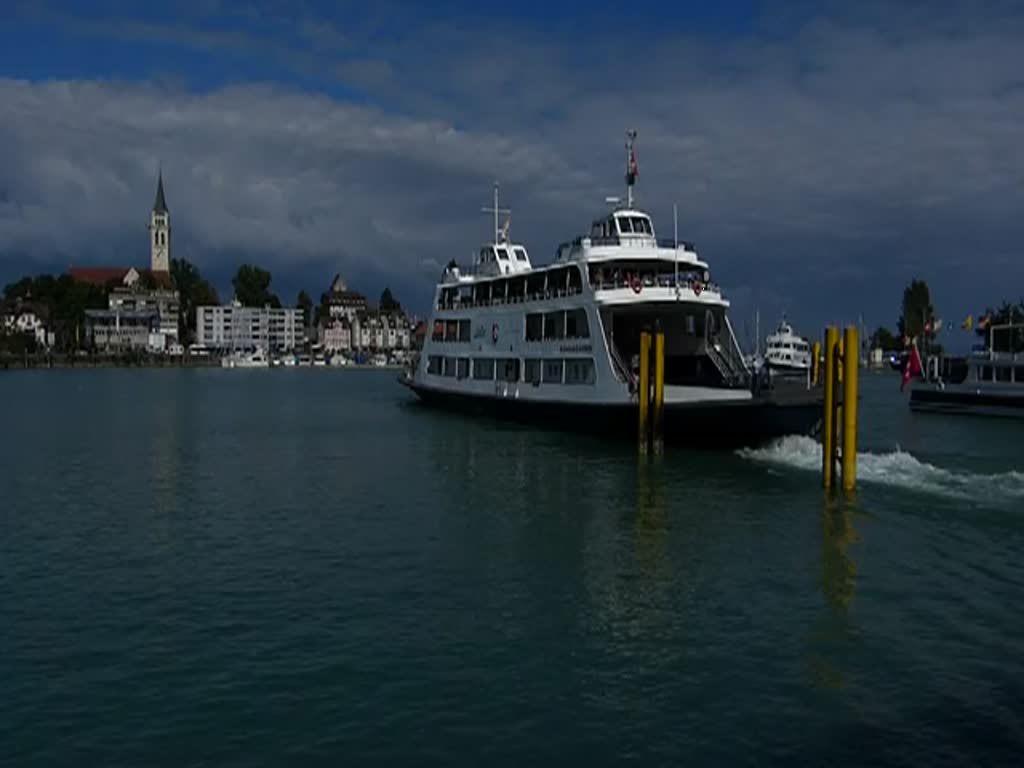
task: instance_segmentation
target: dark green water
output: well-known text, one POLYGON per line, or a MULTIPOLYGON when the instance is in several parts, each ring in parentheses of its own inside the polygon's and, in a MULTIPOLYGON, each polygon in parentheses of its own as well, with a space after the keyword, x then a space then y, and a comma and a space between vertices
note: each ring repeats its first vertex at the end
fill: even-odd
POLYGON ((310 765, 651 764, 912 765, 1017 764, 1024 749, 1024 622, 1023 618, 1024 424, 909 414, 893 376, 865 376, 860 491, 853 501, 831 501, 818 489, 816 445, 799 437, 747 454, 676 452, 642 465, 630 446, 455 417, 416 408, 388 371, 91 370, 11 372, 0 377, 0 762, 13 765, 310 765))

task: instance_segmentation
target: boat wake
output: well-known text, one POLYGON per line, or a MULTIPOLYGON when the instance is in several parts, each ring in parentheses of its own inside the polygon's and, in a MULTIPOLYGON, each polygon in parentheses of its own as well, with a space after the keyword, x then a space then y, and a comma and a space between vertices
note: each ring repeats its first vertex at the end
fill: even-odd
MULTIPOLYGON (((1007 500, 1024 500, 1024 473, 1013 471, 995 474, 981 474, 945 469, 919 460, 908 452, 898 450, 885 453, 858 453, 857 470, 858 481, 908 489, 920 492, 966 499, 1007 500)), ((821 444, 807 436, 786 436, 760 448, 739 450, 739 454, 746 459, 765 464, 793 469, 820 472, 822 457, 821 444)))

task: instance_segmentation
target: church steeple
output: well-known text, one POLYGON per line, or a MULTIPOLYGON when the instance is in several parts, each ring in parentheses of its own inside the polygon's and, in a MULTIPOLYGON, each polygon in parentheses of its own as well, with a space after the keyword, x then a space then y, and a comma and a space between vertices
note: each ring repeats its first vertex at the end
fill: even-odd
POLYGON ((153 208, 153 212, 156 213, 167 214, 168 210, 166 204, 162 179, 162 170, 158 176, 158 183, 155 200, 153 208))
POLYGON ((170 255, 170 218, 166 203, 161 171, 158 176, 158 184, 149 227, 151 234, 150 246, 151 250, 151 270, 155 272, 165 272, 169 271, 170 255))

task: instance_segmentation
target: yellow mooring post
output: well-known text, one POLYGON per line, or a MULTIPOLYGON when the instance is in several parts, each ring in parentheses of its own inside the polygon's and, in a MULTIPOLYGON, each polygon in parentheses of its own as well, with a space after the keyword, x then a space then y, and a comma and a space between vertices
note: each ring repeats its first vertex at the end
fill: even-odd
POLYGON ((840 332, 837 330, 840 334, 838 340, 838 350, 837 355, 838 359, 837 366, 837 381, 842 384, 843 381, 843 376, 844 372, 842 362, 844 355, 844 339, 840 332))
POLYGON ((652 448, 655 454, 662 454, 664 449, 663 432, 664 404, 664 358, 665 336, 663 332, 657 331, 654 336, 654 370, 653 393, 653 412, 651 416, 652 448))
POLYGON ((834 326, 828 326, 825 332, 824 395, 822 430, 822 480, 824 489, 832 489, 835 467, 836 444, 835 438, 836 416, 837 372, 838 328, 834 326))
POLYGON ((649 441, 649 405, 650 393, 649 368, 651 344, 651 336, 649 332, 642 331, 640 341, 638 398, 639 396, 639 419, 638 430, 639 450, 641 454, 647 454, 649 441))
POLYGON ((820 372, 821 360, 820 362, 822 347, 821 342, 815 341, 813 346, 812 355, 813 353, 812 364, 812 385, 817 386, 820 382, 820 372))
POLYGON ((845 330, 843 349, 844 353, 842 363, 843 371, 842 424, 842 487, 844 491, 852 491, 856 485, 857 451, 857 407, 858 403, 859 333, 857 326, 847 326, 845 330))

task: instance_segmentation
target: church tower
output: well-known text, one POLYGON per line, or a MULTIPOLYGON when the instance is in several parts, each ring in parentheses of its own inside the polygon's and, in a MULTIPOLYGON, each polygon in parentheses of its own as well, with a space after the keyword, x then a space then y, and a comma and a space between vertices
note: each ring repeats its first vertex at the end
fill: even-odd
POLYGON ((170 260, 170 229, 169 212, 166 205, 161 172, 158 178, 158 183, 154 205, 151 214, 149 228, 151 235, 150 245, 151 249, 151 271, 156 272, 168 272, 170 260))

